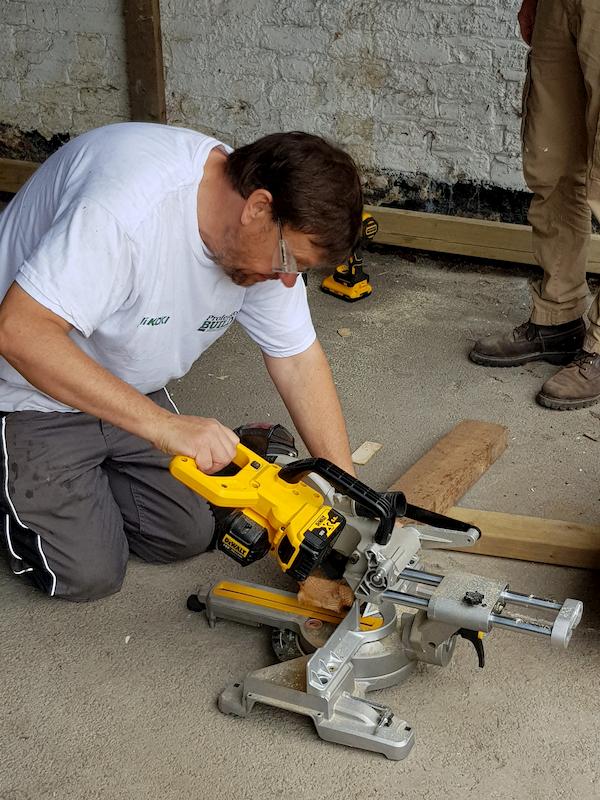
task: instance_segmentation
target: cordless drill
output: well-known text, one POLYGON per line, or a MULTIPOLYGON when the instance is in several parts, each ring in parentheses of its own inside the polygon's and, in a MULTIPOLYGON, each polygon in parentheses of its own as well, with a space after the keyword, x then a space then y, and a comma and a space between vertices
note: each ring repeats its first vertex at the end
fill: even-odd
POLYGON ((362 227, 360 240, 347 261, 337 267, 333 273, 325 278, 320 286, 322 291, 349 302, 354 302, 369 296, 373 290, 369 282, 369 275, 364 272, 361 244, 374 238, 378 230, 378 222, 369 214, 363 211, 362 218, 362 227))

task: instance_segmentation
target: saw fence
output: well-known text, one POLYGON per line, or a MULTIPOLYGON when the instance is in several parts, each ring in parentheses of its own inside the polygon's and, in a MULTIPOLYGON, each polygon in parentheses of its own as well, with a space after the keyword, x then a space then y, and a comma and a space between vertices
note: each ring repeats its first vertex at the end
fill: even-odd
POLYGON ((600 526, 590 526, 571 522, 486 511, 454 506, 503 453, 507 446, 508 429, 500 425, 481 421, 465 420, 459 423, 389 488, 405 493, 410 502, 467 522, 481 529, 483 534, 476 544, 463 552, 565 566, 593 569, 600 569, 600 526))

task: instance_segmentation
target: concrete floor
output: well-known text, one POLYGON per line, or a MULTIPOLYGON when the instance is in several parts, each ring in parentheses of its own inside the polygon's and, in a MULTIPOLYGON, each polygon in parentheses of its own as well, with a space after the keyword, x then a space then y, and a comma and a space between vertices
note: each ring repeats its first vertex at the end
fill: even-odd
MULTIPOLYGON (((307 719, 258 706, 246 721, 221 715, 216 708, 217 693, 227 684, 271 660, 267 631, 221 622, 215 631, 185 607, 186 596, 201 583, 242 571, 218 553, 173 566, 150 566, 132 561, 122 593, 104 601, 79 606, 44 598, 0 568, 0 748, 0 799, 5 800, 151 800, 271 798, 313 799, 362 798, 537 800, 600 798, 600 608, 597 573, 435 551, 426 561, 435 570, 462 567, 488 575, 505 575, 513 589, 584 600, 587 611, 568 651, 558 653, 536 638, 496 631, 487 639, 487 668, 479 671, 471 647, 461 642, 449 668, 421 667, 403 687, 380 692, 375 699, 391 706, 416 729, 416 746, 403 763, 322 742, 307 719)), ((600 407, 569 413, 545 411, 534 404, 535 391, 554 368, 541 364, 510 370, 476 368, 465 358, 471 342, 483 334, 520 323, 527 315, 526 271, 382 253, 368 256, 375 296, 352 306, 320 294, 314 277, 310 289, 315 324, 332 364, 346 412, 353 448, 370 439, 385 446, 360 473, 363 480, 384 489, 460 419, 471 418, 500 422, 510 427, 510 448, 462 501, 467 506, 597 523, 600 516, 600 407), (344 326, 352 332, 346 339, 336 332, 344 326)), ((231 330, 172 391, 182 411, 215 416, 230 426, 258 419, 286 422, 287 416, 243 332, 231 330)), ((266 560, 244 572, 244 577, 286 587, 286 579, 266 560)))

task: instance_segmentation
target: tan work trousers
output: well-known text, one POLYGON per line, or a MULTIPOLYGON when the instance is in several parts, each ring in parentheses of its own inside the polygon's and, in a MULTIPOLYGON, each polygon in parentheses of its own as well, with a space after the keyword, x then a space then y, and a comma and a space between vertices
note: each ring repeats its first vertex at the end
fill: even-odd
MULTIPOLYGON (((590 303, 590 294, 586 279, 586 266, 591 234, 591 213, 600 218, 600 0, 539 0, 537 9, 524 96, 523 133, 523 166, 526 182, 534 194, 529 211, 529 220, 533 228, 534 256, 544 271, 543 279, 532 282, 532 321, 543 326, 566 323, 584 315, 590 303)), ((600 353, 600 292, 588 310, 589 328, 584 346, 587 351, 600 353)))

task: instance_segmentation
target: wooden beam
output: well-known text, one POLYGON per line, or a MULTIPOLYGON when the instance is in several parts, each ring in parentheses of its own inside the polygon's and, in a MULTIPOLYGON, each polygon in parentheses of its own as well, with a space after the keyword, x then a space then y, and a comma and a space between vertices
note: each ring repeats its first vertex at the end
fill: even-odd
POLYGON ((600 525, 592 526, 577 523, 454 507, 446 512, 451 516, 479 527, 483 535, 476 545, 462 550, 464 552, 566 566, 593 569, 600 569, 600 525))
POLYGON ((460 423, 439 441, 422 458, 391 486, 389 490, 399 490, 405 493, 409 502, 472 524, 481 529, 482 537, 473 548, 453 548, 461 552, 591 569, 600 569, 600 527, 568 522, 457 507, 455 504, 501 454, 507 446, 507 429, 499 425, 468 420, 460 423))
MULTIPOLYGON (((403 210, 378 206, 366 206, 365 210, 369 211, 377 220, 379 228, 373 242, 384 244, 497 260, 528 264, 536 264, 533 254, 531 226, 403 210)), ((600 273, 600 236, 593 234, 588 261, 588 273, 600 273)))
MULTIPOLYGON (((367 210, 375 216, 379 224, 379 230, 373 241, 377 243, 507 261, 518 263, 535 264, 531 242, 531 228, 527 226, 373 206, 365 206, 367 210)), ((166 122, 166 110, 162 72, 162 59, 159 68, 156 62, 157 54, 156 49, 148 76, 154 75, 156 81, 132 79, 136 71, 143 66, 139 58, 130 64, 130 92, 133 120, 166 122)), ((16 192, 40 164, 33 162, 0 158, 0 191, 16 192)), ((587 268, 589 273, 600 273, 600 236, 593 234, 587 268)), ((158 5, 158 0, 124 0, 127 6, 158 5)), ((153 17, 159 26, 152 29, 153 33, 160 35, 160 20, 153 17)), ((146 25, 151 21, 143 20, 146 25)))
POLYGON ((508 431, 506 427, 493 423, 470 420, 464 420, 458 424, 391 486, 389 490, 405 492, 409 502, 439 513, 444 513, 457 502, 506 449, 508 431))
POLYGON ((5 158, 0 158, 0 192, 16 193, 20 188, 36 170, 39 164, 34 162, 5 158))
POLYGON ((159 0, 124 0, 125 29, 128 81, 131 118, 135 121, 141 121, 166 123, 166 104, 159 0))

